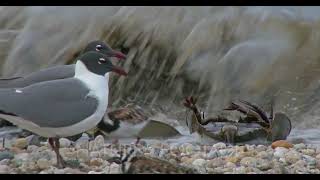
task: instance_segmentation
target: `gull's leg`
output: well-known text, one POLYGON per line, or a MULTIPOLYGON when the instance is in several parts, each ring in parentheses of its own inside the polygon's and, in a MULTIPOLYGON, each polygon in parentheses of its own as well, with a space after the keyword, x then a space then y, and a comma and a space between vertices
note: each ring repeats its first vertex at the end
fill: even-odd
POLYGON ((54 142, 53 138, 48 138, 48 142, 53 150, 54 150, 54 142))
POLYGON ((9 148, 6 148, 5 145, 5 140, 6 140, 4 136, 2 139, 2 147, 0 147, 0 151, 5 150, 9 150, 9 148))
POLYGON ((57 164, 58 168, 64 168, 66 166, 65 163, 65 162, 60 154, 59 150, 60 146, 59 138, 49 138, 48 140, 50 145, 55 153, 56 155, 57 160, 57 164))
POLYGON ((57 157, 57 164, 59 168, 63 168, 66 167, 66 164, 64 160, 60 154, 59 149, 60 149, 60 145, 59 138, 54 138, 55 144, 55 150, 57 157))
POLYGON ((140 142, 141 138, 139 137, 137 137, 135 144, 136 145, 138 145, 140 142))

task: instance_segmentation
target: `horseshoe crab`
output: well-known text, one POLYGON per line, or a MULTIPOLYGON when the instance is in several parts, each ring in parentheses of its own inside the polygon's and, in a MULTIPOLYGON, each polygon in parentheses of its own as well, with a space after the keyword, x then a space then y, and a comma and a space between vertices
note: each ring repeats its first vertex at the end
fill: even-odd
POLYGON ((184 106, 191 110, 193 112, 192 116, 190 120, 185 120, 191 134, 195 132, 199 134, 202 138, 205 136, 218 141, 223 141, 231 144, 244 142, 259 139, 270 141, 285 140, 290 133, 291 129, 291 122, 289 118, 283 113, 279 112, 273 114, 273 108, 271 105, 271 111, 269 115, 263 110, 258 106, 243 100, 239 100, 239 102, 232 102, 228 107, 223 109, 227 111, 237 111, 245 115, 245 117, 238 120, 239 121, 230 120, 224 117, 219 116, 205 119, 204 114, 201 114, 196 105, 197 99, 191 97, 187 97, 184 102, 184 106), (218 123, 221 126, 217 126, 218 123))

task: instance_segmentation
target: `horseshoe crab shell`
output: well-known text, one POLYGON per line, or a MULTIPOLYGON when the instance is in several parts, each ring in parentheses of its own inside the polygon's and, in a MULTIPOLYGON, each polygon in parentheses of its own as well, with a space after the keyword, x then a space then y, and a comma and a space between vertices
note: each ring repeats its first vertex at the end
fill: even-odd
POLYGON ((292 127, 290 119, 283 113, 279 112, 278 112, 276 113, 275 113, 273 121, 271 123, 271 140, 274 141, 281 140, 285 140, 290 133, 292 127))
POLYGON ((161 137, 161 138, 168 137, 172 137, 181 135, 176 129, 169 125, 160 121, 150 120, 141 130, 138 135, 139 137, 144 138, 161 137))

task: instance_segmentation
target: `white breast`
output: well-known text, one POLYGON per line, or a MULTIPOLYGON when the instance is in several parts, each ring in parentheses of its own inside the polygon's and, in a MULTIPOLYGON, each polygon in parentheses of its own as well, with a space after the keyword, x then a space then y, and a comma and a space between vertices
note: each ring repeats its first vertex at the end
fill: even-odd
POLYGON ((98 99, 99 103, 106 102, 108 101, 108 93, 108 89, 109 73, 106 73, 106 75, 104 77, 100 75, 98 75, 89 71, 81 61, 76 62, 75 75, 74 77, 78 79, 84 83, 90 89, 89 96, 94 96, 98 99))
POLYGON ((109 73, 107 73, 104 77, 93 73, 88 70, 81 61, 78 61, 76 65, 75 74, 74 78, 77 78, 87 85, 87 86, 90 90, 90 91, 87 96, 91 96, 97 98, 98 102, 98 106, 94 114, 93 114, 81 122, 68 127, 58 128, 54 128, 57 133, 58 131, 59 136, 71 136, 77 134, 82 133, 90 129, 91 129, 97 125, 103 117, 107 109, 108 103, 108 95, 109 91, 108 87, 109 77, 109 73))

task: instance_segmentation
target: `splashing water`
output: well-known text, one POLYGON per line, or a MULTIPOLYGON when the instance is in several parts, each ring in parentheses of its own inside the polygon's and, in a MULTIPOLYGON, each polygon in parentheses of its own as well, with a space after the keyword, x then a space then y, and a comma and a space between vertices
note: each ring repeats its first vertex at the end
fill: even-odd
POLYGON ((320 98, 320 82, 318 78, 320 74, 320 53, 318 49, 320 40, 320 7, 314 7, 0 7, 0 53, 2 73, 3 77, 21 76, 40 69, 60 64, 72 63, 73 60, 89 41, 100 39, 106 41, 114 48, 128 54, 128 58, 123 65, 130 73, 127 78, 112 76, 111 85, 111 93, 112 105, 120 105, 124 102, 132 101, 151 107, 161 104, 163 112, 182 111, 181 102, 185 96, 194 95, 199 97, 203 111, 213 114, 225 107, 230 100, 239 98, 254 102, 265 107, 269 107, 270 100, 275 99, 275 110, 287 113, 292 120, 295 128, 314 128, 320 126, 319 114, 320 98))

